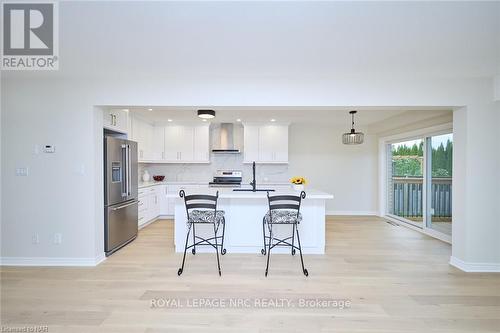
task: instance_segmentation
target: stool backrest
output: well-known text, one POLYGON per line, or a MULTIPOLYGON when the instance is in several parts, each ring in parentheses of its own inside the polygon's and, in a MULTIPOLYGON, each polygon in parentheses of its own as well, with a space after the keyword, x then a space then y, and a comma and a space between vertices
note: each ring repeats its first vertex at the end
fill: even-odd
POLYGON ((267 194, 269 206, 269 212, 272 221, 272 214, 273 210, 297 210, 297 219, 300 212, 301 200, 306 198, 306 194, 303 190, 298 196, 292 195, 278 195, 270 196, 270 192, 268 190, 267 194))
POLYGON ((196 194, 190 195, 186 195, 185 190, 180 190, 179 194, 181 198, 184 198, 185 206, 188 219, 189 219, 189 215, 190 211, 194 209, 209 210, 213 210, 214 214, 214 218, 215 218, 217 207, 218 197, 219 193, 217 190, 216 195, 196 194))

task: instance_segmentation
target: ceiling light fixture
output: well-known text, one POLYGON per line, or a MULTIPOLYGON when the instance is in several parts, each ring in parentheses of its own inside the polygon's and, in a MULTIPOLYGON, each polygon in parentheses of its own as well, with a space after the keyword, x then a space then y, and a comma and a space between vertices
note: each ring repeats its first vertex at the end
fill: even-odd
POLYGON ((237 118, 239 119, 236 119, 237 122, 241 122, 241 119, 237 118))
POLYGON ((207 122, 207 119, 202 119, 203 122, 207 122))
POLYGON ((148 108, 148 111, 153 111, 153 109, 152 108, 148 108))
POLYGON ((174 120, 170 119, 167 119, 168 122, 172 122, 174 120))
POLYGON ((271 122, 275 122, 277 120, 275 119, 270 119, 271 122))
POLYGON ((350 132, 344 133, 342 136, 342 140, 343 144, 350 145, 362 144, 364 140, 364 134, 361 132, 356 132, 354 128, 354 115, 358 112, 356 111, 350 111, 349 114, 351 114, 352 125, 351 128, 350 132))
POLYGON ((205 119, 211 119, 215 118, 215 111, 213 110, 198 110, 197 113, 198 117, 205 119))

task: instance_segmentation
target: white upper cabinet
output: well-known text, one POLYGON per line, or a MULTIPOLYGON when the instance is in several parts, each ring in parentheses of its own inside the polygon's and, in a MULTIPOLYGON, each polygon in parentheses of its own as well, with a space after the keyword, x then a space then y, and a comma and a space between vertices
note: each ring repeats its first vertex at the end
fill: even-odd
POLYGON ((103 110, 103 127, 115 131, 123 133, 128 133, 129 114, 128 110, 116 109, 110 110, 103 110))
POLYGON ((260 163, 288 163, 288 124, 244 124, 244 163, 250 163, 254 161, 260 163))
POLYGON ((244 162, 248 163, 254 161, 259 161, 259 126, 255 125, 244 125, 244 162))
POLYGON ((153 136, 154 126, 142 120, 132 116, 132 122, 131 126, 132 132, 130 138, 134 141, 138 142, 138 161, 144 161, 153 160, 155 155, 153 143, 153 136))
POLYGON ((209 144, 209 125, 178 125, 156 126, 145 124, 141 121, 137 122, 134 118, 133 127, 133 133, 139 133, 138 136, 133 135, 133 139, 139 142, 139 160, 143 162, 166 163, 210 163, 209 144), (149 132, 149 134, 142 132, 144 131, 149 132))
POLYGON ((165 132, 163 127, 153 126, 152 141, 152 158, 153 160, 157 160, 164 159, 164 149, 165 139, 164 141, 165 132))
POLYGON ((195 126, 194 129, 193 155, 193 160, 196 162, 202 162, 209 163, 210 161, 209 133, 209 126, 195 126))

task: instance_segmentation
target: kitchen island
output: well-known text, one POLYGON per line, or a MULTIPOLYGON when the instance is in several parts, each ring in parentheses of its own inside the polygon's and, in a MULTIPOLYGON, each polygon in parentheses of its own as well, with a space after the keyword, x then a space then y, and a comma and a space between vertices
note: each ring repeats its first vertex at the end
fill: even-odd
MULTIPOLYGON (((263 247, 262 220, 268 209, 267 192, 237 192, 229 188, 208 188, 194 191, 185 190, 186 195, 197 194, 214 194, 219 190, 218 210, 225 210, 226 225, 224 241, 224 247, 228 253, 259 253, 263 247)), ((306 187, 306 198, 302 200, 301 209, 303 220, 299 225, 299 229, 303 253, 308 254, 325 254, 325 206, 326 200, 333 199, 333 195, 306 187)), ((166 196, 175 200, 175 232, 174 239, 176 252, 183 252, 187 233, 186 214, 184 199, 179 197, 178 193, 171 193, 166 196)), ((213 236, 213 226, 196 224, 196 234, 207 238, 213 236)), ((276 192, 271 192, 271 195, 287 194, 292 195, 300 195, 300 191, 294 191, 291 186, 280 186, 274 188, 276 192)), ((273 232, 278 237, 285 235, 291 235, 292 231, 291 226, 283 225, 274 225, 273 232)), ((196 252, 213 252, 215 249, 205 246, 196 247, 196 252)), ((273 252, 290 253, 290 248, 276 247, 273 252)), ((218 233, 222 235, 222 225, 218 233)))

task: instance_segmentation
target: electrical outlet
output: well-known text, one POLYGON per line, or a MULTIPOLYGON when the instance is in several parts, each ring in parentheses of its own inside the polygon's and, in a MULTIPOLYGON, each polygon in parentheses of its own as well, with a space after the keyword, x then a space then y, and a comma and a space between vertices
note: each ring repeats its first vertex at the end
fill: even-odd
POLYGON ((32 236, 32 244, 39 244, 40 240, 39 238, 39 234, 38 233, 34 233, 32 236))
POLYGON ((54 244, 61 244, 62 242, 62 234, 60 233, 55 233, 54 236, 54 244))

